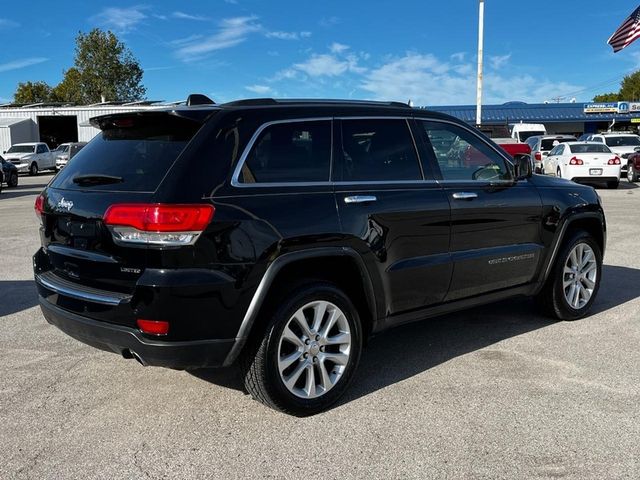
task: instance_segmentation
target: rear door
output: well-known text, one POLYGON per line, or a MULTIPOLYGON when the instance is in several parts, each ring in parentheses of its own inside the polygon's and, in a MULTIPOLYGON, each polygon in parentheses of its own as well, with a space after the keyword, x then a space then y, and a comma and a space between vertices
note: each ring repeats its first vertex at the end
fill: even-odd
POLYGON ((423 174, 410 127, 411 121, 404 118, 343 118, 337 122, 337 147, 334 151, 333 179, 335 183, 335 194, 342 230, 353 242, 354 247, 368 259, 384 284, 388 316, 441 302, 447 292, 452 272, 449 251, 449 203, 441 188, 429 173, 423 174))
POLYGON ((526 180, 514 182, 505 158, 474 131, 451 122, 443 121, 418 121, 419 126, 424 129, 435 169, 439 171, 440 182, 451 205, 451 239, 450 248, 453 264, 452 283, 445 300, 455 300, 526 283, 532 281, 541 258, 542 248, 540 222, 542 210, 541 199, 535 187, 526 180))

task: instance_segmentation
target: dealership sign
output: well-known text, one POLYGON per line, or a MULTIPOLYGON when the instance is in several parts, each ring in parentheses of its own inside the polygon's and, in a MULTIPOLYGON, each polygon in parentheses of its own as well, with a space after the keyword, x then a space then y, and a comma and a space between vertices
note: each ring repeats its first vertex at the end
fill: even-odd
POLYGON ((584 113, 615 113, 619 114, 636 113, 640 113, 640 102, 626 102, 622 101, 620 102, 592 103, 588 103, 584 105, 584 113))

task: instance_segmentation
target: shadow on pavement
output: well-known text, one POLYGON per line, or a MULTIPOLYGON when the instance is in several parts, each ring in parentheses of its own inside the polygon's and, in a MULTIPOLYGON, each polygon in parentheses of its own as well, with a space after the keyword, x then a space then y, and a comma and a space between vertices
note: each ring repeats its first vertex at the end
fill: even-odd
MULTIPOLYGON (((532 299, 520 297, 399 327, 380 334, 372 339, 364 350, 356 377, 339 404, 343 404, 414 376, 454 358, 486 347, 506 339, 554 324, 555 320, 538 314, 532 299)), ((603 269, 603 281, 591 314, 599 313, 627 302, 639 296, 637 287, 640 283, 640 269, 605 265, 603 269)), ((221 386, 243 390, 242 383, 235 368, 207 369, 189 372, 194 376, 221 386)))
POLYGON ((14 281, 10 280, 8 281, 0 281, 0 317, 8 315, 22 311, 32 307, 38 304, 38 298, 34 280, 28 280, 14 281))

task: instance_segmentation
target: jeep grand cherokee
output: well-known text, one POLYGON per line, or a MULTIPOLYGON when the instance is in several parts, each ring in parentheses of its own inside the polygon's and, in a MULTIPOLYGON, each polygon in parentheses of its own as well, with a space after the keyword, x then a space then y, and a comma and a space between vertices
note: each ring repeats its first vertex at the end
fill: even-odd
POLYGON ((558 319, 583 318, 593 303, 600 284, 606 236, 604 213, 594 189, 561 179, 532 175, 527 161, 514 166, 504 152, 475 129, 455 118, 402 104, 369 102, 245 100, 218 105, 192 99, 186 105, 161 110, 101 116, 91 120, 101 131, 45 189, 36 201, 42 245, 33 258, 41 308, 47 321, 84 343, 151 365, 182 369, 241 364, 247 391, 264 404, 300 416, 324 410, 339 399, 354 376, 366 338, 394 326, 518 295, 533 296, 544 311, 558 319))

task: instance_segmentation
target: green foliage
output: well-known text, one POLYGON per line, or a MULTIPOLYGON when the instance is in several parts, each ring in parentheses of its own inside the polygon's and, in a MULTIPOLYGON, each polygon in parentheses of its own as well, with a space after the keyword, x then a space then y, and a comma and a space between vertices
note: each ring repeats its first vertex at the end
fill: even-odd
POLYGON ((596 102, 615 102, 620 101, 620 97, 619 93, 615 93, 611 92, 611 93, 602 94, 594 96, 593 101, 596 102))
POLYGON ((146 89, 142 84, 143 70, 131 51, 112 32, 94 29, 87 33, 79 32, 76 41, 74 66, 65 71, 63 79, 58 85, 52 88, 44 82, 27 82, 19 84, 14 96, 16 103, 59 102, 71 102, 77 104, 89 104, 104 101, 133 101, 145 99, 146 89))
POLYGON ((621 99, 626 100, 630 100, 634 101, 640 99, 640 71, 638 71, 624 77, 621 84, 620 95, 621 99))
POLYGON ((19 83, 16 91, 14 95, 14 102, 22 104, 30 104, 50 101, 51 93, 51 88, 45 81, 38 81, 34 82, 28 81, 23 83, 19 83))

